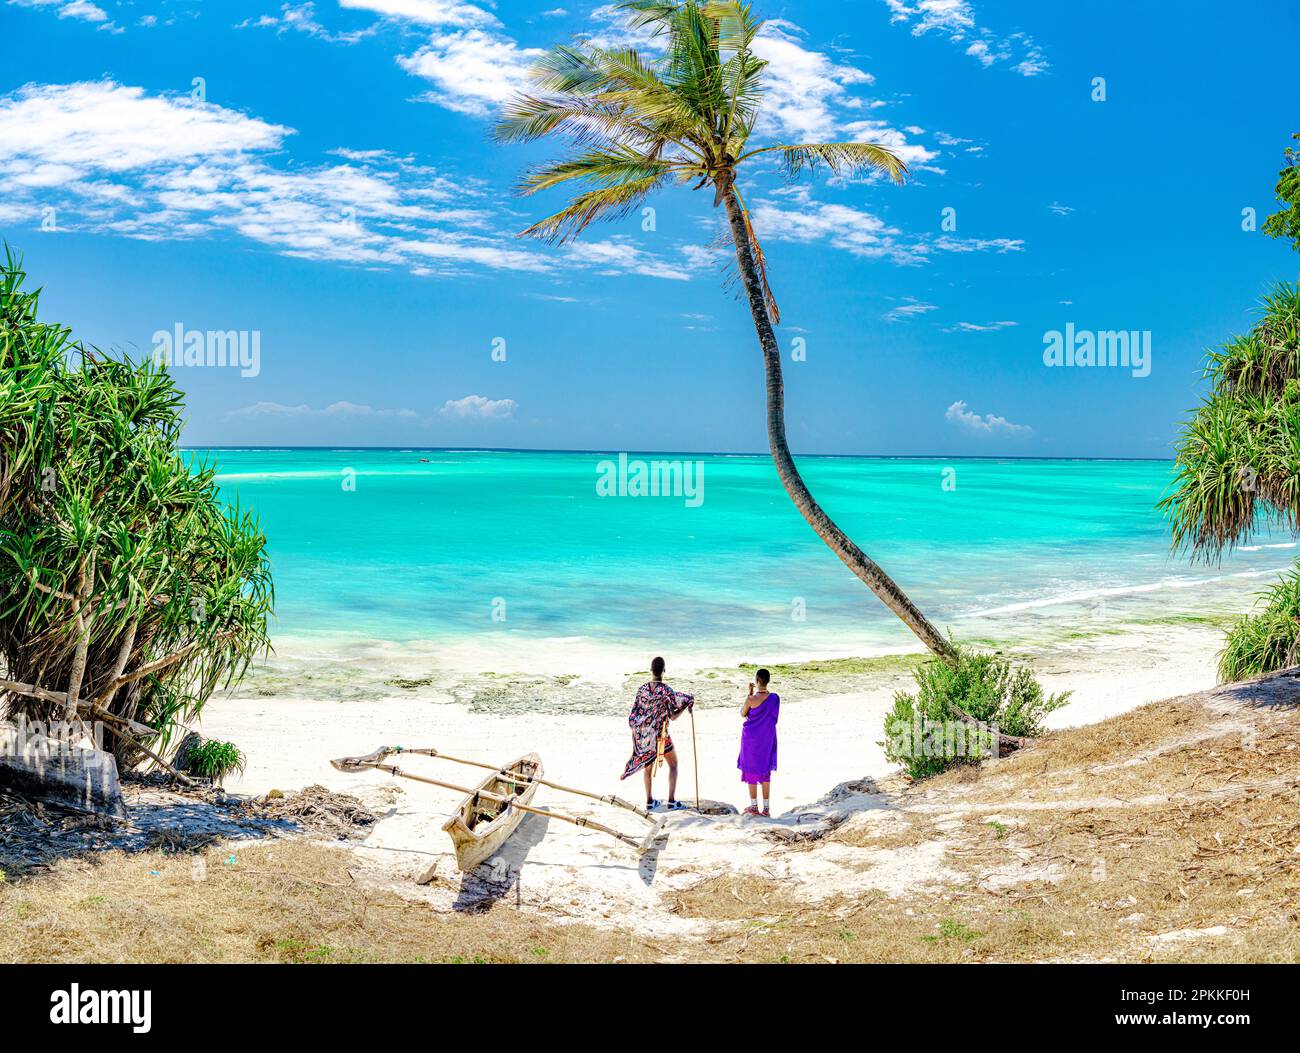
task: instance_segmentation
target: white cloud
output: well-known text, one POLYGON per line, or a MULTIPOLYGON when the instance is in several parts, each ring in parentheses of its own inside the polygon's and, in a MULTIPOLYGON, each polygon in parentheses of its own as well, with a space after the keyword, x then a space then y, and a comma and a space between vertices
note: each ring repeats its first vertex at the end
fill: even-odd
POLYGON ((860 89, 871 88, 877 79, 869 72, 806 47, 801 41, 805 30, 790 21, 775 19, 765 22, 754 43, 754 54, 770 63, 764 71, 764 86, 759 133, 791 142, 832 141, 836 139, 870 142, 889 148, 911 169, 925 169, 938 153, 919 144, 909 142, 908 137, 924 134, 915 124, 900 131, 885 120, 858 115, 885 105, 882 101, 859 93, 860 89))
POLYGON ((338 0, 340 8, 365 10, 390 18, 436 26, 468 27, 497 24, 498 20, 492 13, 478 6, 453 0, 338 0))
POLYGON ((518 404, 512 399, 492 400, 480 395, 469 395, 457 400, 448 400, 439 411, 440 415, 462 418, 471 418, 489 420, 509 420, 518 404))
POLYGON ((993 65, 997 60, 996 56, 991 53, 989 45, 986 41, 976 41, 969 46, 966 50, 966 54, 975 57, 986 67, 993 65))
POLYGON ((968 0, 915 0, 911 3, 901 0, 883 0, 890 9, 892 22, 911 26, 912 35, 920 37, 932 32, 948 37, 955 45, 965 45, 964 51, 987 68, 1001 62, 1013 62, 1012 69, 1023 76, 1034 76, 1050 68, 1043 52, 1030 35, 1017 31, 1004 37, 979 24, 974 7, 968 0))
POLYGON ((964 332, 992 332, 1016 326, 1020 323, 1013 321, 998 321, 980 324, 962 321, 953 326, 943 329, 944 333, 964 332))
POLYGON ((529 71, 535 59, 543 53, 540 49, 524 49, 508 37, 475 29, 435 34, 429 42, 411 55, 399 57, 398 64, 409 73, 432 82, 435 87, 420 98, 455 111, 477 116, 490 116, 515 93, 527 89, 529 71))
POLYGON ((968 0, 918 0, 912 8, 900 0, 885 0, 892 13, 891 22, 907 22, 912 19, 916 20, 913 30, 914 35, 921 35, 932 30, 939 30, 959 39, 966 33, 975 28, 974 12, 968 0))
POLYGON ((911 319, 939 309, 937 305, 921 301, 911 297, 905 297, 904 302, 890 309, 883 317, 888 321, 899 321, 911 319))
POLYGON ((121 31, 110 20, 106 10, 89 0, 8 0, 15 6, 34 8, 50 8, 56 11, 58 18, 82 21, 97 25, 101 29, 117 32, 121 31))
POLYGON ((860 142, 869 142, 889 149, 912 170, 924 169, 935 171, 928 163, 938 156, 937 152, 920 145, 908 142, 904 132, 893 128, 885 121, 873 119, 864 119, 843 125, 843 131, 848 133, 852 140, 860 142))
POLYGON ((268 401, 260 402, 231 411, 226 416, 236 418, 269 417, 317 417, 414 418, 418 415, 411 409, 375 409, 371 406, 342 401, 336 402, 322 409, 315 409, 305 404, 289 405, 268 401))
POLYGON ((97 23, 103 23, 108 21, 108 15, 102 8, 86 0, 73 0, 59 8, 58 17, 64 19, 70 18, 97 23))
POLYGON ((1048 207, 1049 211, 1053 212, 1054 214, 1063 216, 1071 213, 1076 210, 1072 207, 1053 201, 1048 207))
POLYGON ((478 268, 503 271, 553 272, 563 268, 595 269, 604 274, 637 273, 677 280, 689 277, 691 260, 673 264, 619 238, 559 256, 492 230, 493 226, 519 226, 519 218, 494 206, 476 179, 457 178, 382 150, 331 150, 342 162, 298 166, 278 154, 293 130, 238 112, 184 97, 149 96, 141 89, 105 81, 66 85, 28 86, 0 99, 0 194, 7 215, 39 216, 44 208, 55 207, 58 229, 118 234, 144 240, 171 240, 232 232, 291 256, 374 266, 401 266, 418 275, 447 276, 478 268))
POLYGON ((1028 426, 1012 423, 1004 417, 992 414, 980 415, 969 410, 964 400, 959 400, 952 403, 947 409, 945 415, 946 419, 972 433, 986 436, 996 434, 1027 434, 1033 430, 1028 426))
POLYGON ((824 54, 806 49, 797 39, 802 30, 792 23, 780 19, 767 21, 753 44, 754 54, 770 63, 764 73, 766 91, 763 100, 764 120, 797 142, 808 142, 831 138, 838 128, 837 107, 859 108, 863 102, 848 95, 847 88, 875 83, 872 75, 851 65, 836 63, 824 54))
POLYGON ((934 249, 944 252, 963 253, 991 251, 1001 254, 1023 250, 1024 243, 1022 239, 998 238, 985 239, 979 238, 956 238, 946 235, 933 239, 931 243, 934 249))
POLYGON ((616 236, 602 241, 580 240, 570 244, 567 249, 571 257, 596 269, 598 273, 610 274, 633 273, 670 280, 690 280, 697 258, 694 254, 685 254, 685 262, 680 266, 646 253, 626 236, 616 236))
POLYGON ((617 3, 607 3, 594 8, 587 19, 595 26, 594 31, 583 32, 583 37, 595 46, 610 50, 633 49, 643 53, 656 54, 662 53, 663 38, 648 26, 634 27, 629 24, 628 12, 620 8, 617 3))
POLYGON ((535 251, 508 247, 487 239, 456 235, 449 235, 442 237, 425 237, 421 239, 401 241, 396 245, 402 252, 421 259, 431 264, 466 260, 494 269, 541 272, 551 270, 551 264, 547 257, 535 251))
POLYGON ((870 212, 839 204, 814 202, 804 187, 801 192, 788 195, 796 207, 786 207, 767 199, 758 201, 750 210, 759 237, 808 244, 825 241, 834 247, 865 258, 886 258, 903 265, 924 264, 936 252, 962 253, 990 251, 1001 253, 1020 250, 1024 243, 1018 239, 955 238, 949 235, 908 235, 870 212))
POLYGON ((890 226, 878 217, 868 212, 839 204, 809 203, 796 208, 783 208, 768 201, 761 201, 750 210, 758 237, 809 244, 825 240, 833 246, 859 256, 875 258, 888 257, 900 263, 918 263, 921 259, 914 247, 903 239, 901 230, 890 226))
POLYGON ((292 130, 186 97, 166 98, 146 95, 142 88, 122 86, 109 80, 66 85, 26 86, 0 100, 0 163, 48 162, 65 165, 80 176, 95 170, 116 173, 196 160, 210 155, 234 155, 277 147, 292 130))
POLYGON ((1026 77, 1035 76, 1051 67, 1041 49, 1028 35, 1021 33, 1011 34, 1010 40, 1022 42, 1024 49, 1024 58, 1013 67, 1014 71, 1026 77))
POLYGON ((315 4, 309 0, 299 3, 283 3, 280 16, 264 15, 239 22, 234 28, 275 28, 278 33, 295 31, 336 43, 352 44, 374 33, 376 26, 360 30, 337 33, 328 29, 316 19, 315 4))

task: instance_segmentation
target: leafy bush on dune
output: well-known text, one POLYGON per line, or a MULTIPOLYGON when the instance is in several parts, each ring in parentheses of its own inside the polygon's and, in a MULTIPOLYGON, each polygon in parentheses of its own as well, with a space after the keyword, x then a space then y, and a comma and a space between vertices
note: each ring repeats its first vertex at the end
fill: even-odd
POLYGON ((898 692, 885 722, 885 754, 890 761, 901 764, 914 780, 934 775, 957 763, 975 763, 991 754, 991 739, 961 719, 963 713, 1005 735, 1030 737, 1041 734, 1043 717, 1067 703, 1070 691, 1048 696, 1031 671, 999 655, 980 652, 956 644, 957 658, 955 665, 926 659, 915 668, 916 693, 898 692))
POLYGON ((1300 659, 1300 562, 1282 576, 1278 582, 1260 594, 1264 609, 1245 616, 1227 632, 1224 650, 1219 655, 1218 673, 1221 682, 1234 682, 1295 665, 1300 659))

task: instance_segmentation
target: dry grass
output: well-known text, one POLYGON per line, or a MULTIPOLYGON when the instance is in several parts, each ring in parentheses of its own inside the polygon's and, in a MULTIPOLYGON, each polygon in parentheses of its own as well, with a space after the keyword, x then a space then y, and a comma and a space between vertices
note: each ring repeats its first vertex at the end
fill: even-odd
POLYGON ((1300 778, 1300 723, 1293 711, 1219 712, 1191 699, 1152 704, 1097 724, 1051 735, 1031 749, 983 768, 962 767, 920 784, 903 795, 909 800, 982 805, 1005 801, 1050 805, 1072 800, 1121 804, 1158 796, 1228 792, 1252 784, 1287 782, 1300 778))
POLYGON ((109 853, 92 862, 62 862, 50 872, 26 881, 0 883, 0 961, 141 963, 250 962, 495 962, 654 961, 663 953, 628 935, 555 922, 502 905, 480 914, 439 914, 426 905, 354 883, 347 872, 352 854, 345 848, 305 841, 282 841, 234 848, 229 845, 194 855, 109 853))
POLYGON ((872 816, 867 820, 844 825, 831 832, 825 839, 827 843, 835 843, 878 851, 893 851, 912 847, 943 837, 942 832, 932 817, 923 813, 887 812, 872 816))

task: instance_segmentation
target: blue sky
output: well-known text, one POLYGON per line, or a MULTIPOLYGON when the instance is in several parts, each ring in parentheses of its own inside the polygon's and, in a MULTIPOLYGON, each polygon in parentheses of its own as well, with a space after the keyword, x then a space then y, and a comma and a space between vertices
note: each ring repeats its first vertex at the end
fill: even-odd
MULTIPOLYGON (((23 252, 34 281, 46 287, 43 311, 98 347, 149 351, 158 331, 240 330, 258 336, 257 372, 183 366, 191 444, 422 445, 651 450, 763 451, 762 367, 747 311, 720 269, 720 219, 705 194, 673 189, 656 198, 653 230, 639 217, 594 229, 575 247, 555 248, 513 236, 557 199, 519 199, 511 190, 521 170, 559 147, 497 147, 486 136, 495 111, 523 82, 533 50, 583 33, 611 43, 629 37, 612 9, 588 3, 434 0, 201 3, 184 0, 0 0, 0 235, 23 252)), ((1300 259, 1284 244, 1243 229, 1243 208, 1267 216, 1282 152, 1299 126, 1294 79, 1300 8, 1283 0, 1232 5, 1113 2, 1062 3, 937 0, 833 0, 757 4, 771 76, 763 140, 868 139, 894 147, 912 168, 908 183, 808 181, 792 188, 763 168, 742 177, 782 309, 787 368, 787 421, 795 453, 1165 457, 1178 423, 1197 399, 1203 350, 1249 325, 1255 300, 1273 279, 1295 279, 1300 259), (1119 368, 1046 368, 1043 335, 1071 323, 1079 330, 1151 331, 1150 376, 1119 368)))

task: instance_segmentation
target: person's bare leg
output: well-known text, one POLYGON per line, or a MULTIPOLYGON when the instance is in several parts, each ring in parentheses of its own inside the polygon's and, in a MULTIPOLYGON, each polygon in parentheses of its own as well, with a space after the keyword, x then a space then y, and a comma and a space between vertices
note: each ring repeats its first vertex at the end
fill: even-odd
POLYGON ((763 809, 765 811, 769 810, 770 794, 770 781, 762 783, 763 809))
POLYGON ((751 803, 751 806, 757 807, 758 799, 757 801, 758 783, 749 783, 748 786, 751 803))
POLYGON ((643 768, 644 781, 647 803, 653 800, 652 783, 652 766, 648 764, 643 768))
POLYGON ((668 798, 669 802, 676 800, 676 789, 678 773, 678 765, 676 752, 675 749, 666 755, 666 759, 669 767, 669 789, 668 798))

